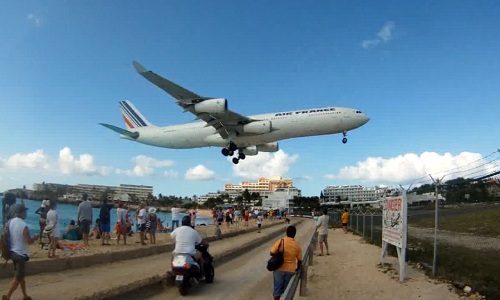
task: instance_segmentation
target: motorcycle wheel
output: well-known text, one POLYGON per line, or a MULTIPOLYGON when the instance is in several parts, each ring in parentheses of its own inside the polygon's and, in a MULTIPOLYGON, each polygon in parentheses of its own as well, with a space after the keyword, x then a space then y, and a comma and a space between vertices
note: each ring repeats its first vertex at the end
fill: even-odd
POLYGON ((210 264, 205 271, 205 282, 208 283, 213 283, 214 279, 214 268, 212 264, 210 264))
POLYGON ((188 291, 188 285, 183 283, 183 284, 178 287, 180 295, 184 296, 187 295, 188 291))

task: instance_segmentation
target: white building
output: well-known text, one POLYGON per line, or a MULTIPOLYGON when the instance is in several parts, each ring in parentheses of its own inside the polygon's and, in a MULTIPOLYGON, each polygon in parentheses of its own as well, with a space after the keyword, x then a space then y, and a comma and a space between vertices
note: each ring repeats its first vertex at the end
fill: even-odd
POLYGON ((294 197, 300 197, 302 192, 298 189, 293 187, 289 187, 287 188, 279 188, 263 197, 262 198, 262 207, 265 208, 285 210, 290 210, 293 206, 293 201, 294 197))
POLYGON ((353 202, 361 202, 374 201, 378 200, 385 195, 387 191, 392 190, 392 188, 375 186, 371 187, 366 187, 359 185, 343 185, 341 186, 328 186, 323 190, 324 202, 348 201, 353 202))

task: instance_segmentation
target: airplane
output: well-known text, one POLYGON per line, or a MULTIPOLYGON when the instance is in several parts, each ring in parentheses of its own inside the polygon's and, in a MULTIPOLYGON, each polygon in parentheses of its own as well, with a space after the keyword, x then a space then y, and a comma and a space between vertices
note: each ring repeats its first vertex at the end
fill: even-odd
POLYGON ((173 97, 178 105, 186 111, 195 115, 195 119, 204 121, 161 127, 155 126, 144 117, 129 100, 119 101, 119 105, 127 129, 104 123, 99 124, 120 134, 122 138, 153 146, 175 149, 183 149, 205 147, 222 147, 222 155, 232 157, 232 163, 237 164, 248 155, 256 155, 260 152, 275 152, 279 150, 278 141, 288 139, 302 137, 343 133, 342 143, 348 142, 346 136, 348 131, 358 128, 368 122, 369 118, 359 110, 345 107, 332 107, 307 109, 246 116, 239 114, 228 109, 228 102, 226 98, 208 97, 200 96, 145 68, 134 60, 133 65, 136 71, 149 81, 173 97))

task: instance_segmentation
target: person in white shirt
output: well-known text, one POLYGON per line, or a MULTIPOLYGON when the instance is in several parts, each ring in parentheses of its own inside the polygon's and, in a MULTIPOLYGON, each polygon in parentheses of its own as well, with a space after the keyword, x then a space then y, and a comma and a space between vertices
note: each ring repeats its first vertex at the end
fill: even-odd
POLYGON ((145 207, 145 203, 141 202, 139 206, 140 210, 137 216, 137 223, 139 228, 140 234, 140 239, 141 245, 147 245, 145 242, 145 235, 147 218, 148 214, 145 207))
POLYGON ((172 207, 171 210, 171 214, 172 224, 171 228, 172 232, 176 227, 179 227, 179 220, 180 208, 172 207))
POLYGON ((263 219, 262 214, 259 213, 257 216, 256 220, 258 228, 258 233, 262 232, 261 231, 262 221, 263 219))
POLYGON ((46 223, 47 223, 45 232, 51 232, 47 234, 50 236, 50 244, 48 254, 48 258, 55 258, 56 256, 55 254, 60 236, 60 230, 58 222, 58 214, 56 209, 57 205, 55 201, 49 201, 50 210, 47 214, 47 219, 46 223))
POLYGON ((115 227, 117 235, 117 246, 120 242, 120 239, 123 234, 123 244, 126 245, 127 231, 127 210, 124 208, 125 204, 124 202, 119 202, 118 207, 116 211, 117 217, 117 226, 115 227))
POLYGON ((20 284, 23 297, 23 299, 32 299, 27 295, 25 277, 25 267, 26 263, 29 259, 28 246, 38 240, 38 235, 30 236, 28 227, 25 221, 26 215, 26 209, 24 205, 20 205, 15 208, 14 214, 16 216, 8 222, 4 228, 4 232, 8 230, 10 239, 10 248, 11 258, 15 267, 15 277, 11 282, 7 294, 2 296, 2 299, 10 299, 13 293, 20 284))
POLYGON ((318 229, 318 240, 320 244, 320 248, 321 254, 320 252, 319 256, 323 256, 324 255, 323 248, 323 244, 325 245, 326 251, 326 255, 330 255, 329 252, 327 239, 328 235, 329 218, 327 209, 323 209, 323 215, 319 217, 317 222, 316 229, 317 231, 318 229))
POLYGON ((188 254, 194 257, 198 261, 200 268, 201 274, 204 274, 203 267, 203 260, 201 251, 196 250, 195 246, 203 242, 201 236, 196 230, 191 227, 191 221, 190 216, 183 216, 181 223, 182 226, 175 229, 171 234, 172 237, 175 243, 175 247, 172 255, 172 259, 178 253, 188 254))

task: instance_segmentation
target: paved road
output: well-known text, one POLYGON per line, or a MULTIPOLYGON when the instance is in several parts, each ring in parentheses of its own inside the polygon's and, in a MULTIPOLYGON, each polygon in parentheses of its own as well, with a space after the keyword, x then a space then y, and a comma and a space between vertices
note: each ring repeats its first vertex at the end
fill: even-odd
MULTIPOLYGON (((191 291, 187 297, 190 299, 232 300, 245 299, 268 299, 272 297, 272 272, 266 271, 266 263, 269 257, 269 251, 274 241, 270 241, 241 256, 222 265, 216 267, 216 274, 214 283, 210 284, 200 283, 200 285, 191 291)), ((132 294, 127 294, 127 298, 134 299, 146 299, 150 300, 171 299, 185 299, 186 295, 181 297, 176 287, 165 288, 156 286, 145 290, 139 291, 132 294)), ((304 253, 314 230, 314 225, 311 219, 311 222, 304 222, 298 227, 298 231, 296 239, 301 243, 304 253)))

